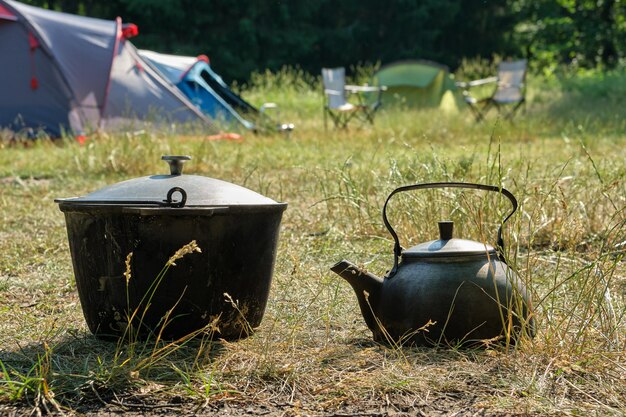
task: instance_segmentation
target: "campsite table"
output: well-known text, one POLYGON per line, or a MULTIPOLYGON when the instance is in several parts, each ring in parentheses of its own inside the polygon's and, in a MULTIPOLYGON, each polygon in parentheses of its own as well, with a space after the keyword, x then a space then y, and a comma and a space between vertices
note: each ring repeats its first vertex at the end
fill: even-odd
POLYGON ((376 87, 378 86, 371 86, 363 85, 365 86, 349 85, 345 85, 345 90, 346 90, 352 93, 361 92, 376 92, 380 90, 386 90, 385 86, 376 87))
MULTIPOLYGON (((386 86, 369 86, 365 85, 361 86, 355 85, 345 85, 344 90, 352 94, 358 93, 377 92, 384 91, 387 89, 386 86)), ((362 106, 366 104, 363 102, 363 94, 358 94, 357 97, 360 105, 362 106)))
POLYGON ((494 76, 493 77, 489 77, 484 79, 476 80, 468 82, 455 82, 456 86, 464 90, 473 87, 486 84, 493 83, 498 81, 498 77, 494 76))

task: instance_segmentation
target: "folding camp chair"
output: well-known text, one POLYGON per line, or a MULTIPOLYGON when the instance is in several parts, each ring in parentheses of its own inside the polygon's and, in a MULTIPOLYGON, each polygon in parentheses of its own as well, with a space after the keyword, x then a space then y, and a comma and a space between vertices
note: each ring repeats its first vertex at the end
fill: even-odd
POLYGON ((527 64, 527 60, 519 60, 510 62, 501 62, 498 67, 497 76, 468 82, 460 82, 456 85, 463 89, 465 100, 472 110, 477 121, 483 120, 487 112, 494 106, 500 113, 504 106, 513 106, 504 114, 504 118, 510 120, 521 105, 525 103, 525 91, 524 86, 527 64), (496 83, 496 87, 492 95, 481 99, 477 99, 470 94, 469 89, 473 87, 489 84, 490 83, 496 83))
POLYGON ((335 127, 345 128, 348 124, 355 116, 365 122, 374 123, 374 114, 381 104, 380 97, 384 87, 346 85, 345 80, 345 68, 341 67, 332 69, 326 68, 322 68, 322 75, 325 101, 324 106, 324 126, 327 127, 327 115, 333 120, 335 127), (377 93, 375 101, 368 105, 364 100, 363 93, 377 93), (356 95, 358 102, 354 104, 347 101, 346 93, 350 93, 356 95))

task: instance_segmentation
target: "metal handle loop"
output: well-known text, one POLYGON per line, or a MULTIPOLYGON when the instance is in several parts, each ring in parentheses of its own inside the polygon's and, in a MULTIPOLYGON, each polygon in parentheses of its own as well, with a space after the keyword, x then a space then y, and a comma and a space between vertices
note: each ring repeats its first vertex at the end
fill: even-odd
POLYGON ((518 202, 511 192, 503 188, 496 186, 472 183, 448 182, 439 182, 435 183, 427 183, 404 186, 395 189, 386 199, 383 209, 383 221, 389 232, 392 236, 394 240, 394 265, 388 276, 393 275, 397 269, 399 260, 402 250, 397 233, 390 224, 387 217, 387 206, 392 196, 398 193, 403 192, 420 189, 439 188, 459 188, 476 189, 497 192, 501 193, 509 199, 514 208, 502 222, 498 230, 497 239, 497 246, 496 248, 501 255, 504 253, 504 244, 502 236, 502 228, 505 222, 514 214, 518 207, 518 202))
POLYGON ((187 194, 185 190, 180 187, 173 187, 168 191, 167 196, 165 202, 167 206, 175 208, 180 208, 184 207, 187 199, 187 194), (181 201, 173 201, 172 198, 173 194, 177 192, 181 195, 181 201))

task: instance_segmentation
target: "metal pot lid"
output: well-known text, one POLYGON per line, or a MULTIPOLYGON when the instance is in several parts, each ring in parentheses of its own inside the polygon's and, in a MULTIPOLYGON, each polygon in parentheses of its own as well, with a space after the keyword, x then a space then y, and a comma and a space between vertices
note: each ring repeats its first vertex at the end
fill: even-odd
POLYGON ((402 251, 402 258, 428 258, 451 257, 475 257, 496 256, 497 254, 493 246, 480 242, 456 238, 452 238, 453 222, 449 221, 439 222, 440 239, 421 243, 408 249, 402 251))
POLYGON ((188 156, 165 156, 161 158, 170 164, 170 175, 152 175, 123 181, 103 188, 81 197, 54 200, 62 207, 85 206, 143 206, 188 207, 261 206, 284 205, 244 187, 224 181, 203 176, 182 174, 182 163, 192 158, 188 156))

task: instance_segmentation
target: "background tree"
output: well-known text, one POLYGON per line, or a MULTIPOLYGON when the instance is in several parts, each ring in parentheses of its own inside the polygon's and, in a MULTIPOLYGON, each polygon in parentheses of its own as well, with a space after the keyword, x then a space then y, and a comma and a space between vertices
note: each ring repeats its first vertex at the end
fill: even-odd
POLYGON ((515 30, 516 44, 525 45, 526 54, 530 59, 534 59, 543 64, 573 63, 578 66, 612 68, 616 66, 624 54, 625 29, 626 5, 618 0, 525 0, 511 3, 519 13, 521 18, 515 30))
POLYGON ((95 0, 24 0, 31 4, 56 10, 110 19, 120 16, 126 21, 138 24, 141 35, 132 41, 139 47, 167 53, 190 55, 208 54, 216 68, 228 81, 247 79, 252 71, 275 70, 287 65, 300 67, 316 75, 322 66, 347 66, 379 62, 383 64, 402 59, 430 59, 447 65, 454 70, 464 58, 528 57, 535 66, 542 67, 573 63, 577 66, 611 68, 619 64, 625 53, 626 35, 626 3, 618 0, 457 0, 333 0, 298 1, 274 0, 110 0, 106 2, 95 0))

